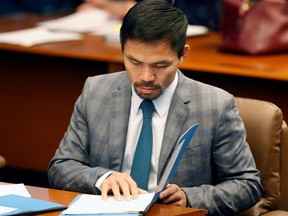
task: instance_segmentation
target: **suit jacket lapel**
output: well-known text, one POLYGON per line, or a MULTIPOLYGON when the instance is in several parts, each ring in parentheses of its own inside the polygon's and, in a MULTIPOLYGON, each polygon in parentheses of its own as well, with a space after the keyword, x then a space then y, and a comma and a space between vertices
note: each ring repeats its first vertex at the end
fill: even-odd
MULTIPOLYGON (((110 132, 110 144, 109 148, 110 152, 110 167, 113 167, 114 170, 120 171, 121 169, 124 157, 126 142, 129 116, 130 112, 132 91, 131 90, 131 84, 126 74, 123 79, 119 83, 116 89, 112 94, 110 132)), ((183 131, 183 126, 186 120, 189 110, 185 104, 190 102, 186 94, 185 87, 185 79, 186 79, 182 73, 178 71, 179 77, 178 85, 174 94, 172 100, 166 125, 160 156, 158 168, 158 180, 159 180, 170 157, 170 154, 173 148, 181 134, 181 131, 183 131)))
POLYGON ((131 103, 131 85, 129 79, 125 76, 119 83, 116 90, 112 94, 111 112, 110 139, 110 147, 109 145, 110 153, 110 165, 116 170, 120 171, 121 169, 124 157, 126 142, 128 126, 128 122, 129 118, 131 103))
POLYGON ((159 181, 169 160, 173 149, 178 139, 182 134, 185 121, 189 112, 189 108, 185 104, 189 103, 190 101, 189 97, 186 94, 185 87, 186 89, 185 82, 185 78, 183 74, 178 70, 179 77, 178 84, 172 99, 168 116, 162 144, 159 163, 158 170, 158 181, 159 181))

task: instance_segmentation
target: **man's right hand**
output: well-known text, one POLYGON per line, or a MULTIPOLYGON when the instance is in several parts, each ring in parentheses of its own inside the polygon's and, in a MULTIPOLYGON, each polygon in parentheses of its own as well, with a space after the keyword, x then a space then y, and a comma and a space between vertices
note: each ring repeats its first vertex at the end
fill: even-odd
POLYGON ((122 200, 122 196, 123 196, 125 200, 137 199, 139 194, 148 193, 148 192, 137 187, 137 186, 136 182, 132 179, 130 175, 126 173, 114 172, 113 172, 102 182, 101 187, 102 197, 105 201, 106 200, 108 196, 108 194, 113 194, 116 200, 122 200))

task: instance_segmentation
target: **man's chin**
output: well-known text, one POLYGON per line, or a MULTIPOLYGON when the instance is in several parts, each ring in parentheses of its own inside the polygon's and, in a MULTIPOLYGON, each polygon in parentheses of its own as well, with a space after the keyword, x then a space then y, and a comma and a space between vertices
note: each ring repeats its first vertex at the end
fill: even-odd
POLYGON ((162 93, 158 94, 146 94, 139 92, 141 93, 137 92, 138 96, 143 99, 152 100, 154 100, 158 98, 161 94, 162 93))
POLYGON ((135 86, 134 84, 134 89, 138 96, 143 99, 148 99, 153 100, 158 98, 162 93, 162 92, 161 88, 156 88, 152 90, 154 91, 145 89, 143 89, 139 86, 140 87, 135 87, 135 86))

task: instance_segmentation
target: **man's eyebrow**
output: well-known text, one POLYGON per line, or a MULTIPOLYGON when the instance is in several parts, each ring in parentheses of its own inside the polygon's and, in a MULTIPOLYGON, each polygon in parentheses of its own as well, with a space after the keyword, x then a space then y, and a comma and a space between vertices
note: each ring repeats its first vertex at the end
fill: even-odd
MULTIPOLYGON (((164 59, 165 60, 162 60, 151 63, 152 64, 154 65, 159 64, 167 65, 172 63, 172 61, 164 59)), ((137 59, 130 55, 126 55, 126 57, 130 60, 138 62, 142 62, 141 61, 137 59)))
POLYGON ((140 61, 133 57, 134 56, 128 55, 126 54, 125 56, 129 59, 135 61, 140 62, 140 61))
POLYGON ((162 60, 160 61, 152 63, 155 64, 161 64, 165 65, 173 63, 171 62, 173 61, 166 60, 162 60))

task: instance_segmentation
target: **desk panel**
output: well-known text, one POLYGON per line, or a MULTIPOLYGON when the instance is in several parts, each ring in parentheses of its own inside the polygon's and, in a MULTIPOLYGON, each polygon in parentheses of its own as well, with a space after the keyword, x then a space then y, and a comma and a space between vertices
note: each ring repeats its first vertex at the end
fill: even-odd
POLYGON ((60 142, 69 123, 75 101, 80 94, 85 80, 89 76, 103 73, 107 71, 107 64, 99 62, 78 60, 76 62, 70 59, 58 57, 42 56, 19 53, 0 51, 0 92, 1 104, 0 108, 1 118, 0 130, 1 138, 0 153, 7 159, 7 166, 12 167, 41 171, 46 171, 48 164, 60 142))

